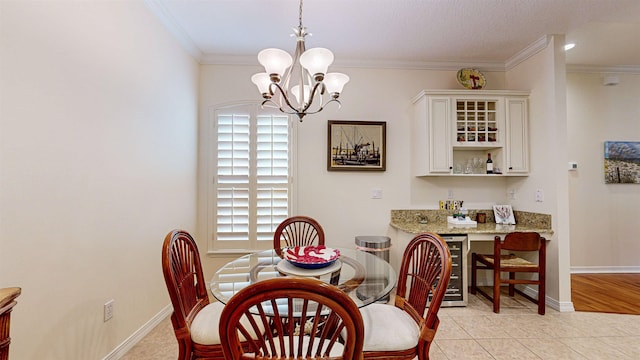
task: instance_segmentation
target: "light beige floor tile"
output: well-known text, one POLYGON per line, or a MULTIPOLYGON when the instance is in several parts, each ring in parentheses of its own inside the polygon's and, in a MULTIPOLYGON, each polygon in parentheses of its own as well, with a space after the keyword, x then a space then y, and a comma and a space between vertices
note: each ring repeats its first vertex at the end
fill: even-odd
POLYGON ((606 346, 610 348, 615 349, 634 359, 640 359, 640 336, 633 336, 629 337, 605 337, 599 338, 606 346))
POLYGON ((621 360, 627 360, 636 359, 638 358, 633 358, 614 348, 608 346, 599 338, 589 337, 591 338, 566 338, 558 340, 577 352, 581 353, 586 359, 593 360, 612 360, 616 359, 621 360))
POLYGON ((497 360, 538 360, 541 359, 515 339, 478 339, 477 342, 497 360))
POLYGON ((436 333, 435 340, 446 339, 471 339, 471 336, 450 317, 445 316, 440 318, 440 323, 436 333))
POLYGON ((440 349, 446 355, 448 359, 483 360, 483 359, 492 360, 493 358, 479 343, 474 340, 441 340, 436 343, 440 349))
POLYGON ((467 333, 474 339, 491 338, 511 338, 508 332, 506 332, 504 327, 496 326, 493 325, 489 316, 469 316, 467 317, 453 317, 454 321, 467 333))
POLYGON ((178 356, 178 345, 169 316, 159 324, 145 337, 121 358, 121 360, 175 360, 178 356))
MULTIPOLYGON (((429 359, 432 360, 449 360, 447 357, 437 345, 436 343, 433 343, 430 348, 429 355, 429 359)), ((417 360, 417 357, 413 359, 417 360)))
POLYGON ((523 345, 536 355, 542 359, 549 360, 586 360, 588 359, 567 345, 555 339, 538 339, 532 338, 530 339, 518 339, 523 345))

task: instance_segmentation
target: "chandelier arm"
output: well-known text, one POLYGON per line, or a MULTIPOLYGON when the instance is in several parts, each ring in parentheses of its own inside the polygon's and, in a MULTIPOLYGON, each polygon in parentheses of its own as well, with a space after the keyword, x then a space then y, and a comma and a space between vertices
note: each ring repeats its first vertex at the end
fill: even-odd
POLYGON ((338 103, 338 106, 341 107, 341 102, 337 99, 333 98, 325 103, 319 108, 315 111, 309 112, 305 112, 305 114, 314 114, 318 113, 324 109, 324 107, 330 103, 334 102, 338 103))
POLYGON ((269 107, 276 108, 280 108, 276 102, 275 102, 271 99, 266 99, 261 103, 261 107, 264 108, 267 103, 269 103, 274 104, 271 106, 267 106, 269 107))
POLYGON ((309 114, 317 113, 317 112, 321 111, 322 107, 318 110, 314 112, 307 112, 307 111, 310 107, 312 104, 316 94, 318 87, 320 87, 320 93, 321 97, 325 92, 325 88, 324 83, 320 82, 316 82, 309 96, 309 101, 305 106, 301 108, 301 112, 309 114))
MULTIPOLYGON (((280 100, 284 99, 284 100, 286 104, 293 112, 284 111, 283 108, 281 104, 276 104, 274 101, 274 104, 278 105, 281 111, 290 114, 298 114, 301 112, 300 110, 295 108, 290 102, 285 92, 281 86, 277 83, 271 83, 270 86, 270 92, 272 92, 275 96, 275 92, 272 90, 271 86, 275 86, 280 93, 280 100)), ((301 111, 304 112, 304 110, 301 111)))

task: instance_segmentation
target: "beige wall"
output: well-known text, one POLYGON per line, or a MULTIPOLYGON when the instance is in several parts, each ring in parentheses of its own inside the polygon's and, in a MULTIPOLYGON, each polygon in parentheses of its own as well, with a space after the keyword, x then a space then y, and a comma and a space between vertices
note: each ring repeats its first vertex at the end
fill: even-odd
POLYGON ((161 273, 161 248, 164 235, 175 226, 195 232, 197 100, 198 65, 180 46, 141 2, 39 2, 1 1, 0 6, 0 164, 0 287, 19 286, 24 290, 13 312, 11 328, 11 358, 25 360, 47 359, 74 360, 101 359, 122 343, 170 303, 161 273), (110 299, 115 299, 115 317, 103 323, 103 304, 110 299))
POLYGON ((548 243, 547 260, 547 296, 552 299, 547 303, 555 308, 568 311, 572 310, 569 277, 569 245, 570 239, 568 219, 568 183, 566 167, 567 153, 566 108, 565 104, 566 82, 563 45, 565 39, 561 36, 550 36, 548 40, 548 47, 507 72, 506 76, 508 87, 531 90, 529 131, 530 147, 530 177, 509 180, 508 188, 515 190, 516 198, 512 203, 515 208, 552 215, 552 226, 555 233, 548 243), (538 188, 544 192, 544 202, 535 202, 535 193, 538 188))
POLYGON ((628 184, 605 184, 603 172, 604 141, 640 141, 640 74, 617 74, 620 80, 617 86, 602 86, 603 74, 589 73, 569 73, 568 80, 569 160, 578 162, 578 170, 570 173, 571 221, 571 269, 576 272, 640 272, 640 222, 637 217, 640 206, 640 185, 628 184))

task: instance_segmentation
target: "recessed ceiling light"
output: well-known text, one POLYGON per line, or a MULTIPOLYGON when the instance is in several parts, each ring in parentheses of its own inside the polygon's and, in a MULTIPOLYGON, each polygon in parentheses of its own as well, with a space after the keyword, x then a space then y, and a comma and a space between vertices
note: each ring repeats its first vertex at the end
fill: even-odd
POLYGON ((564 45, 564 50, 566 51, 571 49, 575 47, 575 43, 568 43, 564 45))

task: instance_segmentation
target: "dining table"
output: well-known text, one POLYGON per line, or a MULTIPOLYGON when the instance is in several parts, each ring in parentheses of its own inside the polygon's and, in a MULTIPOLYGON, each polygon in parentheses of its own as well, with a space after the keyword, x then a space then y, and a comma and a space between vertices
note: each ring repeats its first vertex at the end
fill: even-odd
POLYGON ((387 302, 390 293, 396 285, 397 276, 395 271, 389 263, 375 254, 360 250, 349 248, 336 248, 340 253, 339 259, 325 267, 310 269, 298 267, 282 257, 282 253, 273 249, 260 251, 241 256, 225 264, 215 273, 210 282, 210 288, 213 296, 225 305, 232 296, 242 289, 253 283, 263 280, 278 277, 315 277, 325 282, 336 286, 349 295, 359 308, 377 302, 387 302))

